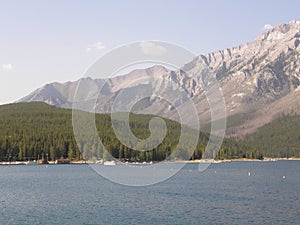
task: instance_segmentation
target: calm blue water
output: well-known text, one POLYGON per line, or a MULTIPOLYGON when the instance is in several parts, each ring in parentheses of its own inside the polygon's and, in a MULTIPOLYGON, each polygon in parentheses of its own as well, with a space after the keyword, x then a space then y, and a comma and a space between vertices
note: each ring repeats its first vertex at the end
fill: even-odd
POLYGON ((0 166, 0 224, 299 224, 300 218, 300 161, 278 162, 252 162, 213 164, 203 173, 197 172, 198 164, 189 164, 175 176, 164 182, 156 185, 145 187, 127 187, 112 183, 101 177, 87 165, 18 166, 0 166), (252 176, 247 176, 249 171, 252 176))

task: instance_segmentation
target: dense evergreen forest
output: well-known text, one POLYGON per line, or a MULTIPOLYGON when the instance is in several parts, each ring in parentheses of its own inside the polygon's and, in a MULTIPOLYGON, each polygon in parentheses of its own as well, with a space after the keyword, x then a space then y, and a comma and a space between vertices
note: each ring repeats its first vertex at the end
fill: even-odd
POLYGON ((246 136, 244 140, 245 145, 249 146, 250 149, 256 149, 261 152, 265 156, 281 158, 300 157, 300 115, 282 115, 281 117, 266 125, 260 128, 253 134, 246 136))
MULTIPOLYGON (((112 156, 121 160, 138 161, 157 161, 162 160, 169 156, 177 146, 180 134, 181 128, 180 124, 170 120, 164 119, 168 128, 166 136, 162 143, 154 149, 147 151, 136 151, 125 146, 116 137, 112 127, 110 115, 102 114, 97 114, 95 118, 98 134, 104 146, 98 141, 88 137, 86 142, 79 143, 79 148, 75 140, 72 125, 72 110, 58 108, 42 103, 17 103, 0 106, 0 161, 31 160, 46 157, 50 160, 65 158, 72 160, 76 160, 87 159, 91 160, 104 159, 109 159, 110 155, 105 153, 104 147, 110 152, 112 156)), ((278 157, 287 156, 299 156, 299 151, 297 147, 300 145, 300 137, 297 131, 297 127, 300 127, 299 117, 283 117, 271 125, 263 127, 254 135, 247 137, 247 141, 237 141, 225 138, 219 153, 212 156, 219 159, 232 158, 263 158, 263 156, 278 157), (289 128, 289 133, 282 133, 281 129, 289 128), (273 144, 268 144, 270 140, 273 144)), ((150 115, 142 115, 130 114, 130 127, 133 133, 138 137, 142 139, 147 138, 150 134, 148 127, 150 119, 154 117, 150 115)), ((200 132, 198 143, 190 159, 201 159, 204 153, 207 142, 209 138, 209 134, 200 132)), ((182 151, 177 154, 175 158, 182 159, 186 158, 186 152, 182 151)))
MULTIPOLYGON (((86 141, 79 143, 79 148, 76 142, 73 131, 72 120, 72 110, 58 108, 42 103, 19 103, 0 106, 0 161, 31 160, 46 157, 50 160, 65 158, 73 160, 89 159, 87 160, 107 159, 111 156, 104 151, 105 147, 111 154, 114 158, 136 161, 153 161, 162 160, 169 156, 176 147, 180 134, 180 124, 169 120, 165 120, 168 130, 167 134, 163 142, 154 149, 147 151, 135 151, 121 144, 116 137, 111 124, 111 119, 110 115, 104 114, 96 114, 95 119, 98 132, 101 142, 97 141, 93 136, 86 133, 86 141)), ((153 116, 147 115, 139 115, 131 114, 130 119, 130 126, 133 133, 141 139, 146 138, 151 134, 148 128, 148 123, 153 116)), ((201 158, 209 136, 206 134, 200 134, 197 148, 192 157, 197 158, 201 158)), ((186 155, 179 155, 178 158, 186 158, 186 155)), ((84 115, 89 113, 82 112, 84 115)), ((183 150, 182 154, 185 154, 183 150)))

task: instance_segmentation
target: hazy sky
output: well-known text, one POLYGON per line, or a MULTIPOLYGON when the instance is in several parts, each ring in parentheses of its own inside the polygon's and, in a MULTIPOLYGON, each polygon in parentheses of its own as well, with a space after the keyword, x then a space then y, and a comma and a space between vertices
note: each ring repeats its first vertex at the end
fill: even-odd
POLYGON ((30 0, 0 0, 0 90, 0 104, 12 102, 26 95, 44 84, 56 81, 61 82, 79 79, 90 65, 103 54, 120 45, 136 41, 151 40, 160 40, 183 46, 198 55, 251 41, 267 27, 289 22, 291 20, 300 20, 300 0, 290 1, 235 0, 214 1, 188 0, 176 1, 172 0, 124 1, 96 1, 30 0))

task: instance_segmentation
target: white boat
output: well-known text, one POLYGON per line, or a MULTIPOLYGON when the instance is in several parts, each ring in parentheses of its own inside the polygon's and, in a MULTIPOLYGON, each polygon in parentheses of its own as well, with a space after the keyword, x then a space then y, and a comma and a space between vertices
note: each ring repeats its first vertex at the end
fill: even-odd
POLYGON ((35 160, 32 161, 28 160, 28 161, 24 163, 27 165, 36 165, 37 163, 37 161, 35 160))
POLYGON ((112 166, 116 165, 116 163, 113 159, 112 161, 106 161, 102 164, 112 166))

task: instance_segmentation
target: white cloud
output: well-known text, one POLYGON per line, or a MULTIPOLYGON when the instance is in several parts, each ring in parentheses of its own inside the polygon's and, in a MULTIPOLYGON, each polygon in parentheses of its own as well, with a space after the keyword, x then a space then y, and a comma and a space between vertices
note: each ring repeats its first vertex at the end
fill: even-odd
POLYGON ((262 29, 265 31, 268 31, 272 29, 274 27, 270 24, 265 24, 262 29))
POLYGON ((86 52, 90 52, 94 50, 101 50, 105 48, 104 44, 101 42, 96 42, 96 43, 88 45, 87 49, 86 47, 86 52))
POLYGON ((146 55, 164 55, 162 54, 166 53, 167 49, 164 47, 156 44, 152 42, 146 41, 142 42, 141 41, 140 45, 142 52, 146 55))
POLYGON ((9 71, 13 69, 13 68, 12 64, 8 63, 10 64, 2 64, 2 69, 6 71, 9 71))

